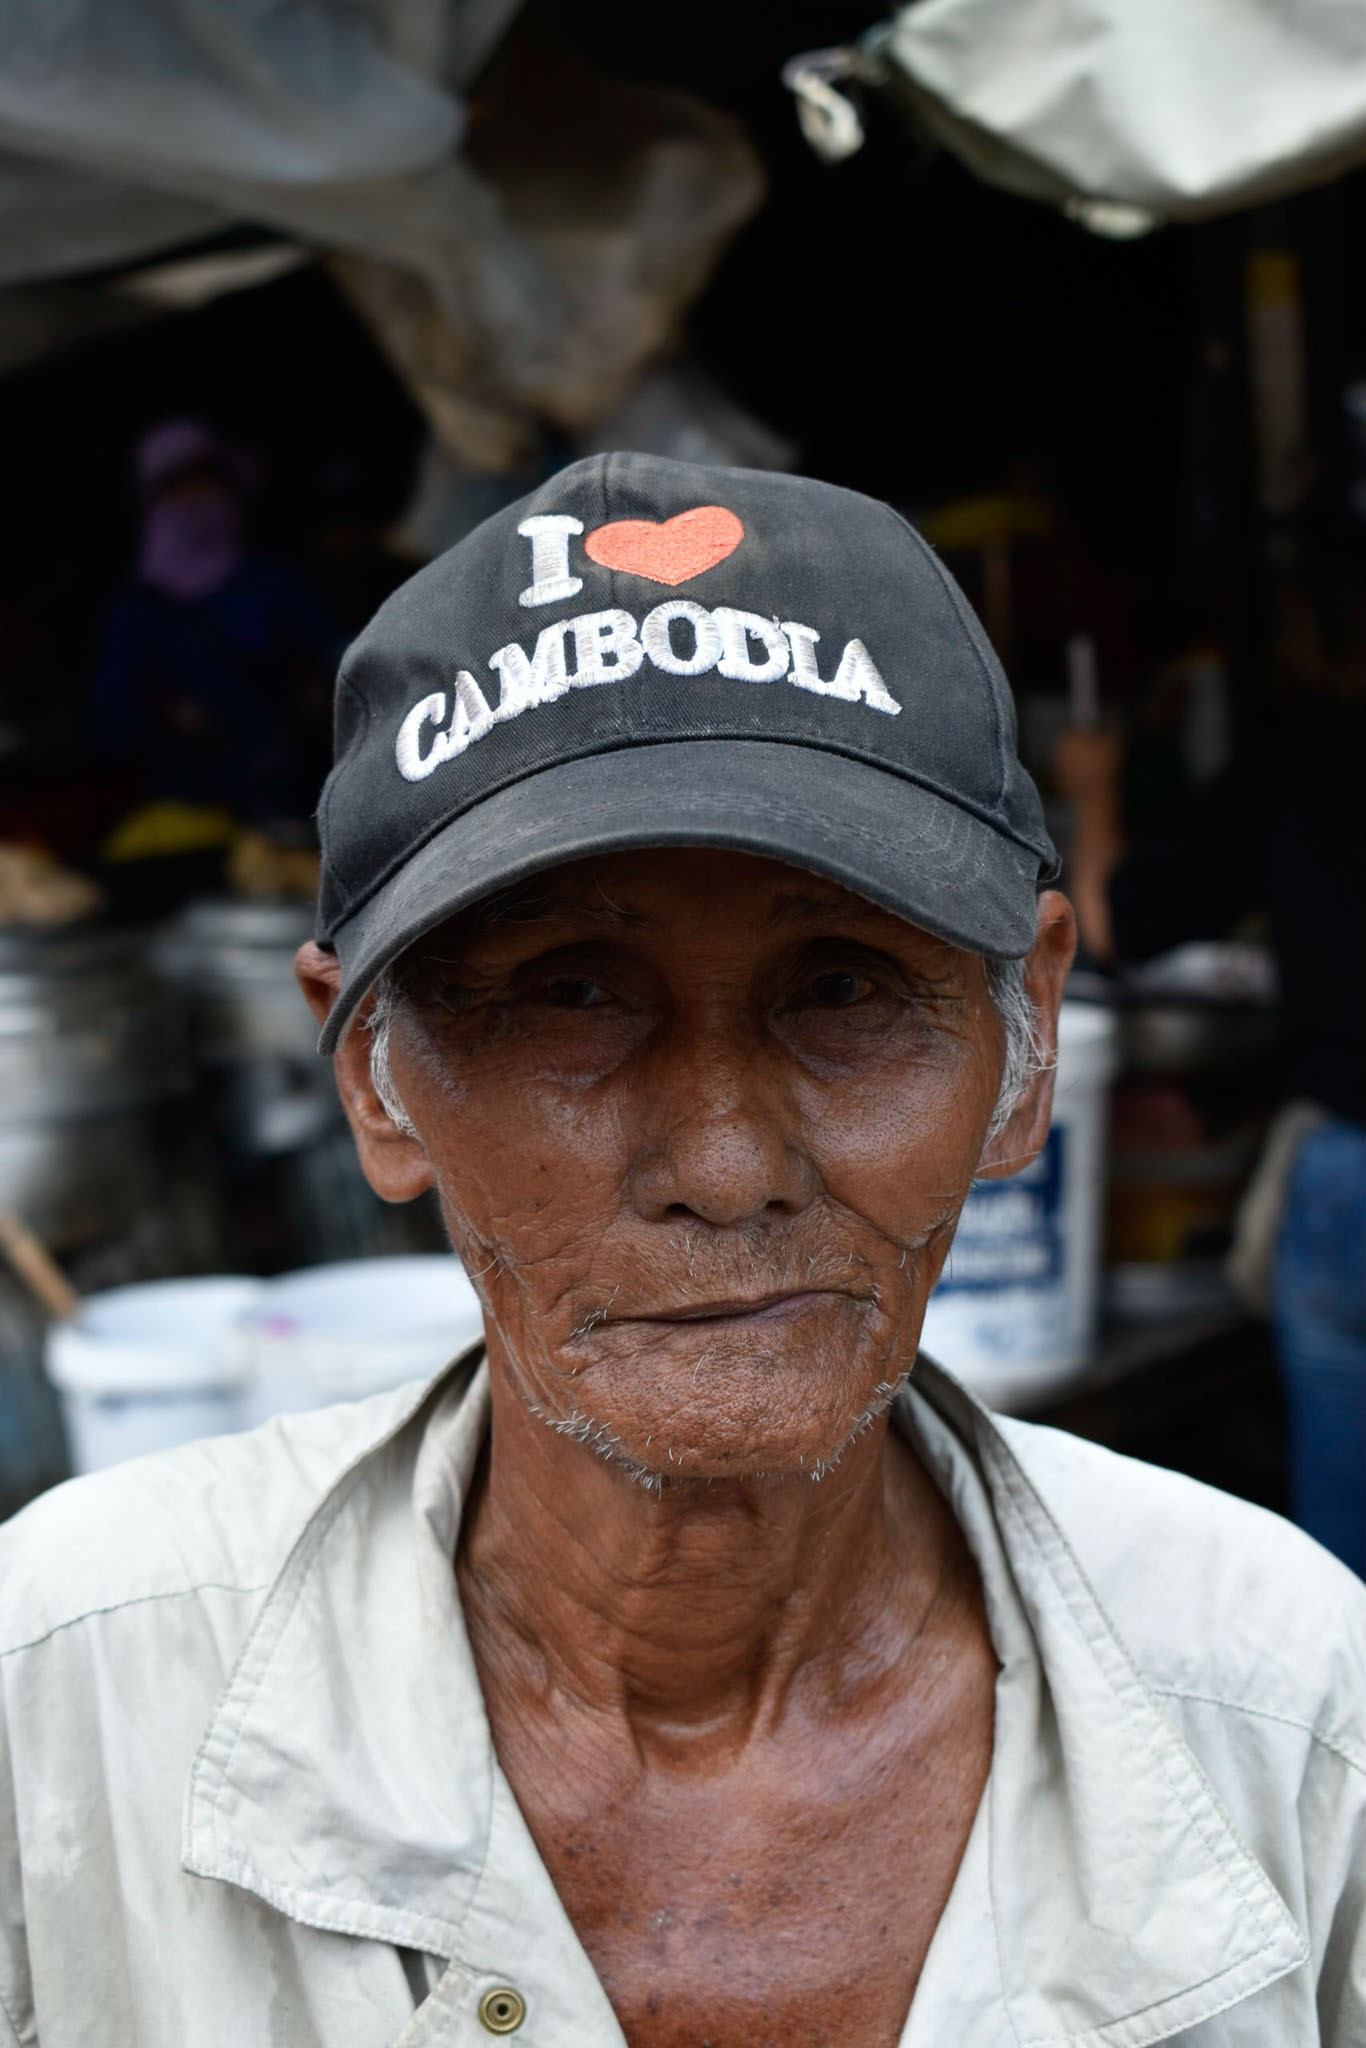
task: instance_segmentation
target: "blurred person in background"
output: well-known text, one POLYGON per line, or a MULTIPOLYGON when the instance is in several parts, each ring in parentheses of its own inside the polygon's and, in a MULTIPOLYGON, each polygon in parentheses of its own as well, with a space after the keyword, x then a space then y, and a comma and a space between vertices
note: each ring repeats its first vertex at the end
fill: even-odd
POLYGON ((1287 578, 1275 603, 1273 661, 1277 691, 1270 714, 1224 773, 1197 793, 1168 826, 1127 847, 1121 802, 1122 747, 1114 731, 1074 729, 1060 736, 1054 780, 1075 811, 1069 877, 1082 945, 1100 963, 1135 965, 1188 940, 1223 938, 1248 915, 1265 915, 1277 970, 1286 1062, 1286 1092, 1240 1221, 1234 1273, 1243 1292, 1271 1309, 1287 1404, 1290 1502, 1295 1521, 1359 1573, 1366 1576, 1366 831, 1366 598, 1345 564, 1287 578))
POLYGON ((114 603, 105 629, 91 703, 91 739, 113 753, 137 801, 168 800, 223 809, 233 820, 260 824, 309 818, 327 756, 330 683, 343 638, 328 609, 293 572, 249 544, 249 510, 256 465, 247 456, 196 419, 173 419, 150 429, 136 451, 141 523, 133 577, 114 603))

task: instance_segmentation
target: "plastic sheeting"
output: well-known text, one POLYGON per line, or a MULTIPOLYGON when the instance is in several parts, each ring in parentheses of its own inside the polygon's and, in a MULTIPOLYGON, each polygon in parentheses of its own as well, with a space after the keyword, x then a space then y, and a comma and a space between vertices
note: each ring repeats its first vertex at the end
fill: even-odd
POLYGON ((288 0, 288 4, 223 4, 223 0, 9 0, 0 14, 0 136, 23 153, 78 162, 152 186, 248 177, 255 184, 286 187, 410 173, 446 155, 458 135, 459 115, 452 96, 398 53, 403 23, 412 6, 341 4, 341 0, 288 0))
POLYGON ((106 265, 211 232, 229 221, 262 216, 299 232, 327 231, 330 197, 339 186, 356 184, 370 193, 431 170, 450 155, 464 126, 462 111, 444 76, 458 54, 459 7, 441 0, 105 0, 7 0, 0 17, 0 277, 7 282, 106 265))
POLYGON ((681 95, 611 83, 554 49, 519 68, 500 55, 504 83, 484 106, 478 164, 458 153, 466 129, 461 89, 482 71, 518 0, 5 0, 0 9, 0 285, 54 279, 128 262, 247 220, 330 255, 338 277, 408 378, 449 448, 463 460, 492 471, 515 466, 534 442, 539 418, 578 432, 620 400, 644 362, 669 339, 681 308, 707 275, 723 241, 757 204, 763 186, 755 157, 733 120, 681 95))
POLYGON ((0 152, 0 286, 62 277, 74 272, 114 267, 160 250, 212 234, 226 225, 222 211, 169 193, 143 189, 72 166, 0 152))
MULTIPOLYGON (((1219 213, 1318 182, 1366 159, 1366 0, 919 0, 870 32, 850 61, 855 73, 880 72, 904 96, 915 119, 985 179, 1028 196, 1068 204, 1092 225, 1121 230, 1154 219, 1184 219, 1219 213)), ((817 120, 824 83, 817 70, 811 92, 817 120)))
POLYGON ((707 278, 724 243, 760 201, 763 179, 753 151, 733 119, 687 95, 605 79, 566 58, 552 76, 535 63, 486 96, 478 171, 458 165, 470 182, 459 244, 448 243, 449 269, 396 265, 391 257, 338 253, 331 267, 400 368, 446 447, 474 468, 511 471, 531 457, 537 440, 533 415, 574 436, 588 430, 623 399, 643 367, 673 341, 681 312, 707 278))

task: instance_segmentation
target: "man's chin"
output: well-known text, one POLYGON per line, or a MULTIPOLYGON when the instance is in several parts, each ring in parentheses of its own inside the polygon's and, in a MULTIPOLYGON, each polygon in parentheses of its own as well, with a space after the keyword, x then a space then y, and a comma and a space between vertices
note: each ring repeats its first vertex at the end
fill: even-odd
POLYGON ((909 1374, 903 1372, 891 1378, 870 1381, 841 1400, 794 1401, 769 1378, 746 1399, 736 1399, 741 1390, 729 1384, 724 1405, 692 1385, 672 1399, 631 1404, 629 1411, 606 1399, 555 1413, 533 1401, 533 1411, 550 1429, 616 1468, 634 1482, 655 1493, 684 1482, 770 1482, 798 1478, 817 1482, 837 1466, 848 1450, 880 1422, 909 1374))

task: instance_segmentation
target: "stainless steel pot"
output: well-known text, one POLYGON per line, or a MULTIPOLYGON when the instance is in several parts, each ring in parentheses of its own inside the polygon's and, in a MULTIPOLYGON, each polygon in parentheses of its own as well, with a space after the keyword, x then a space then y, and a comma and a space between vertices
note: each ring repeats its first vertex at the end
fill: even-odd
POLYGON ((317 1027, 293 977, 293 957, 299 945, 313 934, 313 914, 306 904, 206 899, 188 906, 165 931, 156 953, 160 969, 183 989, 191 1007, 197 1056, 208 1061, 238 1061, 266 1057, 304 1060, 323 1069, 316 1053, 317 1027))
POLYGON ((189 1073, 182 1015, 174 999, 148 968, 138 941, 131 935, 77 928, 58 931, 0 930, 0 1207, 16 1209, 47 1242, 62 1248, 119 1231, 155 1190, 160 1164, 154 1124, 168 1099, 188 1088, 189 1073))
POLYGON ((340 1104, 331 1062, 316 1053, 317 1028, 293 976, 296 947, 312 933, 312 911, 304 904, 204 900, 181 911, 157 945, 159 965, 182 989, 191 1014, 201 1101, 228 1187, 219 1257, 234 1270, 263 1270, 377 1253, 433 1250, 445 1246, 439 1215, 431 1202, 394 1208, 380 1201, 364 1180, 340 1104))
POLYGON ((1149 1077, 1179 1077, 1208 1073, 1242 1076, 1267 1066, 1275 1056, 1278 1039, 1277 1017, 1269 1007, 1167 1000, 1129 1001, 1117 1005, 1123 1065, 1127 1073, 1149 1077))
POLYGON ((293 956, 313 927, 312 911, 306 904, 206 899, 187 907, 164 932, 157 949, 158 965, 183 991, 191 1017, 195 1057, 211 1082, 224 1138, 240 1155, 263 1157, 295 1151, 311 1143, 341 1118, 330 1063, 316 1054, 317 1027, 293 977, 293 956))

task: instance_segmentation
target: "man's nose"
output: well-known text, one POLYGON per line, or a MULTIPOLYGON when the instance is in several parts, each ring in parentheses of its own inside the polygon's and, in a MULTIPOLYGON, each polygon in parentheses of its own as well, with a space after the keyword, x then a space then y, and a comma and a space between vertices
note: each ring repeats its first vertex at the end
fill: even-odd
POLYGON ((798 1116, 773 1056, 754 1033, 735 1023, 712 1024, 671 1031, 642 1076, 640 1133, 631 1191, 639 1212, 651 1220, 687 1213, 717 1227, 742 1227, 768 1215, 796 1214, 812 1200, 817 1173, 802 1140, 798 1116))

